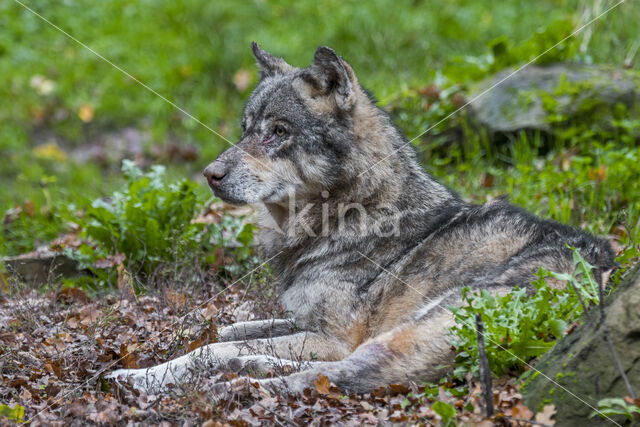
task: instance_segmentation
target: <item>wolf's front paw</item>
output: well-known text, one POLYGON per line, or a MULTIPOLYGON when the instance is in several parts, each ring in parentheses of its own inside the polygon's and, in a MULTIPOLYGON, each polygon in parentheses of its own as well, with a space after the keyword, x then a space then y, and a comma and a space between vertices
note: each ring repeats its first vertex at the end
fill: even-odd
POLYGON ((132 385, 137 390, 146 394, 150 394, 157 393, 161 389, 159 381, 156 380, 154 375, 149 372, 149 369, 118 369, 105 376, 105 379, 114 380, 117 384, 122 385, 128 383, 132 385))
POLYGON ((216 400, 227 399, 240 395, 241 396, 254 393, 258 393, 264 396, 268 396, 271 394, 262 385, 262 380, 249 377, 240 377, 230 381, 218 382, 209 385, 208 390, 216 400))

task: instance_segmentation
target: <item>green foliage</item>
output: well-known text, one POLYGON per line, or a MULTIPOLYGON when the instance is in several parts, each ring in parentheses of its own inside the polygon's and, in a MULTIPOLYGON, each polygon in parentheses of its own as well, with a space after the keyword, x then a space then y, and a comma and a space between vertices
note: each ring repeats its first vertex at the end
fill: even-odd
POLYGON ((189 223, 196 213, 196 204, 195 183, 185 180, 169 184, 164 179, 165 168, 161 166, 152 166, 150 172, 144 174, 132 161, 124 160, 122 170, 127 180, 125 191, 113 193, 111 201, 106 203, 103 199, 96 199, 88 209, 85 217, 80 220, 87 237, 99 245, 95 255, 101 257, 117 254, 124 254, 129 265, 136 271, 140 270, 147 274, 151 273, 161 262, 177 258, 182 259, 187 251, 191 251, 202 239, 202 225, 189 223))
MULTIPOLYGON (((411 413, 420 407, 428 404, 434 412, 441 418, 441 425, 446 426, 453 426, 458 425, 457 417, 458 413, 455 406, 450 403, 455 398, 462 399, 469 395, 469 388, 465 385, 454 384, 448 381, 446 378, 442 378, 438 384, 432 383, 424 383, 424 392, 411 392, 400 402, 400 406, 405 413, 411 413)), ((461 409, 464 411, 473 411, 474 407, 472 402, 468 400, 466 404, 461 409)))
POLYGON ((455 407, 450 404, 439 400, 434 402, 431 408, 433 411, 441 417, 443 426, 447 426, 456 425, 455 421, 456 411, 455 407))
POLYGON ((14 421, 19 423, 23 423, 24 411, 24 407, 18 404, 17 404, 12 408, 7 405, 1 404, 0 407, 0 417, 3 417, 11 421, 14 421))
MULTIPOLYGON (((82 218, 71 218, 81 224, 84 235, 90 239, 91 245, 84 245, 75 256, 89 262, 123 253, 130 270, 147 276, 161 266, 195 261, 199 255, 202 263, 214 248, 214 241, 221 245, 229 242, 222 239, 217 239, 216 234, 222 234, 222 228, 192 221, 203 201, 197 198, 195 182, 184 179, 174 182, 167 182, 164 166, 154 165, 146 174, 131 161, 124 160, 122 170, 126 178, 126 186, 122 191, 114 192, 108 201, 96 199, 82 218)), ((249 256, 253 235, 251 226, 239 229, 232 219, 228 219, 220 225, 241 244, 236 254, 240 263, 249 256)))
POLYGON ((451 307, 456 323, 450 330, 454 336, 453 344, 457 350, 455 375, 461 379, 470 371, 477 375, 478 369, 478 350, 475 317, 475 313, 480 313, 484 324, 485 347, 490 368, 494 375, 499 376, 508 372, 521 372, 526 362, 545 353, 554 345, 556 340, 564 336, 568 323, 577 320, 583 311, 580 298, 587 304, 598 302, 598 287, 591 273, 592 267, 580 254, 579 250, 573 249, 575 270, 573 274, 549 272, 541 269, 538 274, 538 279, 532 283, 536 293, 528 297, 526 288, 516 288, 503 296, 494 296, 485 290, 473 292, 470 288, 463 288, 463 307, 451 307), (570 284, 566 289, 554 289, 545 282, 545 277, 565 281, 570 284))
POLYGON ((507 36, 501 36, 491 40, 486 44, 490 51, 487 55, 479 57, 475 56, 457 57, 452 58, 450 64, 444 68, 443 74, 455 82, 472 82, 486 77, 505 68, 518 65, 532 61, 540 56, 534 63, 542 65, 557 62, 575 59, 579 39, 570 38, 561 43, 574 30, 574 23, 569 19, 559 19, 533 33, 531 37, 519 43, 514 44, 507 36), (542 52, 548 52, 541 56, 542 52))
MULTIPOLYGON (((10 185, 0 187, 0 202, 9 203, 7 199, 3 200, 2 191, 14 192, 22 196, 0 213, 6 215, 0 226, 0 255, 15 255, 31 251, 36 247, 53 239, 60 233, 67 230, 65 218, 78 206, 82 206, 87 198, 98 192, 98 188, 110 188, 113 182, 119 182, 118 177, 105 181, 95 166, 87 165, 70 167, 68 162, 55 162, 26 155, 18 159, 10 158, 6 161, 13 166, 14 162, 22 166, 20 172, 10 185)), ((2 167, 0 167, 0 178, 9 179, 2 174, 2 167)))
POLYGON ((640 418, 640 407, 632 403, 627 402, 621 398, 605 398, 598 401, 598 412, 594 411, 590 414, 589 418, 592 418, 599 414, 602 417, 607 416, 609 417, 619 415, 626 417, 631 422, 640 418))
POLYGON ((449 118, 449 115, 463 105, 464 99, 459 96, 470 85, 509 67, 516 67, 532 61, 540 65, 569 60, 575 60, 579 39, 572 37, 561 43, 572 31, 574 25, 571 20, 566 18, 557 20, 533 33, 529 38, 519 43, 514 43, 506 34, 486 42, 487 53, 483 55, 475 55, 450 56, 442 70, 431 76, 432 82, 439 90, 437 96, 432 92, 409 90, 398 94, 390 100, 391 110, 395 112, 402 127, 408 130, 410 135, 416 135, 425 130, 424 123, 437 124, 430 132, 430 136, 434 139, 437 147, 439 134, 444 133, 454 125, 465 121, 464 114, 449 118))

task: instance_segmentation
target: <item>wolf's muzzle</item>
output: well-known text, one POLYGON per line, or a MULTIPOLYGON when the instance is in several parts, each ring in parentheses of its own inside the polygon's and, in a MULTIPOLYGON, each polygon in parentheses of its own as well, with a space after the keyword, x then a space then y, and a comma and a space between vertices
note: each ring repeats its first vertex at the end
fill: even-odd
POLYGON ((228 170, 226 161, 216 160, 206 167, 203 173, 207 180, 211 188, 214 189, 218 187, 223 179, 227 174, 228 170))

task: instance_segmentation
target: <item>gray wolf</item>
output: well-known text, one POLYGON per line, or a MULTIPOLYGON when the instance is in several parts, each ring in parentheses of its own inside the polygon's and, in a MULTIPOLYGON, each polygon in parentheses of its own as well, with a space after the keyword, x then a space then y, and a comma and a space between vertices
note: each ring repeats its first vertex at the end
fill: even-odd
POLYGON ((452 354, 448 333, 454 317, 445 307, 460 304, 462 286, 498 293, 529 284, 541 266, 551 271, 572 273, 574 266, 567 244, 580 249, 583 256, 594 266, 599 279, 614 266, 612 249, 606 241, 576 229, 532 215, 500 198, 482 205, 471 205, 426 173, 417 161, 412 146, 361 86, 351 66, 328 47, 318 47, 310 67, 299 69, 253 44, 252 48, 262 74, 242 113, 242 138, 203 171, 214 193, 229 204, 255 204, 260 210, 261 242, 280 286, 279 299, 292 318, 245 322, 221 328, 220 341, 158 366, 146 369, 114 371, 111 378, 131 377, 136 388, 157 392, 172 384, 188 382, 208 371, 233 370, 258 378, 240 377, 229 386, 234 388, 255 380, 265 388, 301 392, 322 374, 348 392, 367 392, 383 385, 417 380, 436 381, 451 368, 452 354), (291 364, 303 360, 302 370, 281 378, 259 378, 259 374, 276 363, 291 364))

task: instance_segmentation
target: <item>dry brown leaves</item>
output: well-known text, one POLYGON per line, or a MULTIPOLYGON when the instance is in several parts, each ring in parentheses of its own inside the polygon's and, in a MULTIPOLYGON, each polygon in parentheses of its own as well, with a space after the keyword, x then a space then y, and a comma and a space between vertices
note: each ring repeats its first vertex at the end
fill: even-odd
MULTIPOLYGON (((552 426, 555 408, 546 408, 536 415, 522 403, 520 394, 512 379, 496 381, 493 397, 498 414, 490 420, 482 415, 479 388, 473 383, 469 393, 462 395, 452 393, 455 384, 443 384, 434 398, 419 397, 424 388, 394 384, 366 394, 347 395, 321 374, 312 387, 299 396, 272 394, 251 384, 243 392, 220 402, 193 384, 160 396, 148 396, 127 388, 117 388, 100 378, 101 371, 119 368, 147 367, 181 355, 193 349, 215 341, 218 326, 234 322, 251 295, 240 284, 219 295, 216 287, 196 297, 186 290, 170 289, 156 296, 141 296, 137 300, 107 296, 92 299, 81 289, 69 288, 45 295, 32 292, 0 302, 0 400, 11 406, 18 404, 25 408, 25 420, 31 420, 33 425, 58 423, 76 425, 139 422, 172 425, 190 424, 251 426, 266 425, 318 425, 325 424, 374 425, 384 423, 439 424, 439 416, 430 408, 436 398, 456 407, 458 421, 471 425, 526 426, 529 419, 552 426)), ((235 378, 235 374, 218 374, 220 380, 235 378)))

